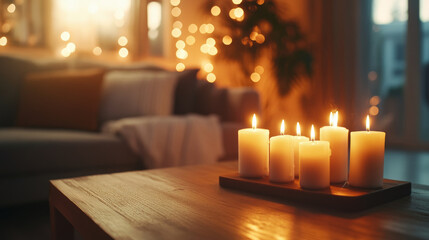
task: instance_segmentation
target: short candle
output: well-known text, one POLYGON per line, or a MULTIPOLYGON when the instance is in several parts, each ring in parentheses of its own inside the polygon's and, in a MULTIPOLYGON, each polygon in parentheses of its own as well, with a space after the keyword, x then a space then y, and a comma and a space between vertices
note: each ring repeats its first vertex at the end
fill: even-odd
POLYGON ((359 131, 351 132, 350 162, 349 183, 352 186, 366 188, 378 188, 382 187, 383 183, 384 154, 385 146, 385 132, 375 131, 370 131, 370 123, 369 116, 367 116, 366 123, 367 131, 359 131))
POLYGON ((302 142, 308 142, 309 140, 309 138, 304 136, 301 136, 301 130, 299 122, 297 122, 296 131, 296 133, 297 135, 293 137, 294 155, 294 173, 295 177, 299 177, 299 143, 302 142))
POLYGON ((275 182, 290 182, 294 180, 294 158, 293 137, 289 135, 284 135, 285 129, 285 124, 283 119, 280 128, 280 136, 275 136, 270 138, 270 148, 269 171, 269 177, 270 181, 275 182))
POLYGON ((330 183, 338 183, 347 181, 348 169, 348 136, 349 130, 343 127, 337 126, 338 122, 338 111, 334 114, 330 113, 330 126, 325 126, 320 129, 320 140, 327 141, 330 143, 331 154, 330 161, 330 183))
POLYGON ((315 136, 314 127, 312 124, 311 131, 311 141, 307 142, 301 142, 299 145, 299 155, 300 169, 299 177, 300 187, 308 189, 320 189, 329 188, 330 184, 330 157, 331 153, 330 149, 329 142, 325 141, 315 141, 315 136))
POLYGON ((254 113, 252 121, 252 128, 242 129, 238 131, 238 141, 239 153, 238 151, 239 159, 239 175, 242 177, 262 177, 268 175, 268 171, 269 139, 269 130, 265 129, 260 129, 256 128, 256 117, 254 113))

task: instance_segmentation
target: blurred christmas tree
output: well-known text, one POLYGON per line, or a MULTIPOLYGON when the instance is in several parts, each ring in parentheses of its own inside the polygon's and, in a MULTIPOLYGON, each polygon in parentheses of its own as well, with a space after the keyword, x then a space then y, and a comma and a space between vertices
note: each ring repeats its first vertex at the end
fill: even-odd
MULTIPOLYGON (((285 20, 287 15, 278 8, 274 0, 234 0, 230 1, 220 0, 218 1, 208 1, 205 9, 208 13, 218 17, 222 24, 229 32, 222 32, 222 35, 215 35, 217 42, 221 42, 224 44, 219 44, 220 51, 217 57, 238 63, 245 76, 249 76, 253 80, 257 80, 261 77, 255 72, 255 68, 260 59, 265 56, 272 56, 272 68, 275 73, 280 96, 288 93, 294 85, 298 82, 299 76, 311 74, 312 66, 312 57, 308 50, 308 47, 304 36, 299 27, 298 23, 292 20, 285 20)), ((244 84, 252 84, 250 80, 244 84)))

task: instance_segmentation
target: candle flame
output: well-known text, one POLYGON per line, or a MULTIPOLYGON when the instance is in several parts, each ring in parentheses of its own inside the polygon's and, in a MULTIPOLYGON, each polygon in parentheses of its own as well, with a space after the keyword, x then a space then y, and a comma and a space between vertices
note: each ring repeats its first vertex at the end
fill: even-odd
POLYGON ((369 115, 367 115, 366 122, 366 130, 369 131, 370 131, 370 122, 369 115))
POLYGON ((311 138, 311 141, 314 141, 315 139, 315 134, 314 125, 312 125, 311 128, 311 136, 310 134, 311 138))
POLYGON ((283 135, 284 135, 285 129, 285 123, 283 119, 280 127, 280 134, 283 135))
POLYGON ((337 127, 338 121, 338 111, 336 111, 333 117, 333 119, 332 126, 337 127))
POLYGON ((252 128, 255 129, 256 129, 257 123, 256 116, 257 115, 253 114, 252 123, 252 128))
POLYGON ((330 126, 334 125, 333 124, 333 115, 331 111, 330 113, 329 122, 330 126))
POLYGON ((297 136, 301 136, 301 130, 299 122, 297 122, 296 130, 297 136))

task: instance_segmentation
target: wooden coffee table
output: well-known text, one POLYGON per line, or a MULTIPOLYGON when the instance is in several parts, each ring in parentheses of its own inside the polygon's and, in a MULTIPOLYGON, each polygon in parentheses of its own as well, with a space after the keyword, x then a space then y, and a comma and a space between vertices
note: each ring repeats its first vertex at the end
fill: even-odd
POLYGON ((409 239, 429 239, 429 186, 413 185, 412 195, 362 212, 354 213, 334 212, 297 204, 282 200, 239 192, 221 188, 218 183, 218 175, 233 173, 237 168, 237 162, 226 162, 212 165, 204 165, 99 175, 51 181, 50 192, 51 220, 53 239, 73 239, 73 227, 86 239, 409 239))

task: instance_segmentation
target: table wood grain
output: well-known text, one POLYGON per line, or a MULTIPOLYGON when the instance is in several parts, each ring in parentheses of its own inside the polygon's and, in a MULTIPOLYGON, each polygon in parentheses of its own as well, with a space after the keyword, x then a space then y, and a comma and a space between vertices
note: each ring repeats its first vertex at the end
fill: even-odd
POLYGON ((237 170, 237 162, 225 162, 212 165, 204 165, 99 175, 51 181, 50 198, 53 239, 71 239, 74 227, 86 239, 262 239, 429 239, 429 186, 413 185, 411 195, 389 203, 357 213, 334 212, 306 205, 301 205, 264 196, 248 194, 219 187, 218 176, 233 173, 237 170))

